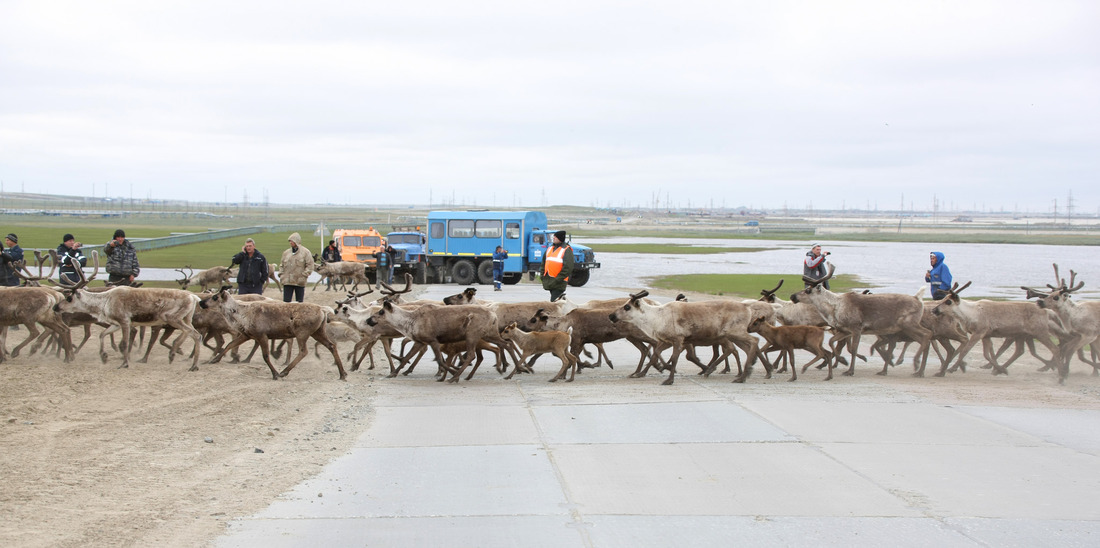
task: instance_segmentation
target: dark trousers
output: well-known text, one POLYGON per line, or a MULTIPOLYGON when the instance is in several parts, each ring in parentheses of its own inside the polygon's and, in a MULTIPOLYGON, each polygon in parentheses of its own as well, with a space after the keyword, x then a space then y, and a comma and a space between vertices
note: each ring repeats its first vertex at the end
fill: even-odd
POLYGON ((258 294, 262 295, 263 291, 263 285, 252 285, 238 284, 238 294, 242 295, 247 294, 258 294))
POLYGON ((59 275, 59 279, 62 283, 66 283, 71 285, 78 283, 80 279, 79 275, 74 272, 61 272, 59 275))
POLYGON ((945 298, 948 294, 948 292, 944 290, 940 289, 935 289, 932 296, 933 300, 941 300, 945 298))
POLYGON ((284 285, 283 288, 283 298, 284 302, 291 302, 292 297, 299 303, 303 302, 304 298, 304 286, 284 285))
POLYGON ((129 284, 129 276, 125 275, 109 274, 108 283, 114 285, 122 283, 129 284))

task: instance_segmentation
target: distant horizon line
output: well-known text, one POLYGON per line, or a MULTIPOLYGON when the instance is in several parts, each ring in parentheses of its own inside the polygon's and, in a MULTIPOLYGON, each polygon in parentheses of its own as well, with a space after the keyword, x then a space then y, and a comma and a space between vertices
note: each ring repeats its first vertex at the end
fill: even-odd
MULTIPOLYGON (((166 199, 146 198, 106 197, 2 191, 0 195, 0 210, 32 210, 44 208, 10 206, 3 202, 10 200, 81 201, 87 203, 108 204, 174 205, 191 207, 201 205, 213 208, 241 207, 250 208, 313 208, 320 207, 410 209, 430 210, 443 208, 481 210, 534 210, 560 208, 580 208, 606 212, 628 211, 706 215, 714 212, 742 216, 781 214, 785 217, 793 215, 864 214, 879 216, 891 216, 1006 215, 1051 218, 1100 218, 1100 207, 1096 213, 1059 210, 1037 211, 1001 208, 997 209, 961 209, 927 208, 889 209, 848 207, 838 208, 794 207, 787 206, 771 207, 744 206, 656 206, 639 204, 619 207, 575 204, 557 204, 531 207, 523 206, 494 206, 447 202, 426 204, 408 203, 322 203, 302 204, 271 202, 237 201, 201 201, 170 198, 166 199)), ((57 210, 74 210, 70 208, 57 208, 57 210)))

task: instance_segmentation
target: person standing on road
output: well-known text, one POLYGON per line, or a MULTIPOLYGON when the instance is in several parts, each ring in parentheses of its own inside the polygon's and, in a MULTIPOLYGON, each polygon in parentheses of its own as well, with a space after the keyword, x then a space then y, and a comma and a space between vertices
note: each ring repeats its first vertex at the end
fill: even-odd
MULTIPOLYGON (((827 256, 831 254, 830 252, 823 252, 821 246, 815 243, 812 247, 810 251, 806 253, 806 257, 804 261, 804 268, 803 275, 816 280, 826 277, 827 271, 825 264, 827 256)), ((823 284, 825 289, 831 289, 827 279, 823 284)), ((807 288, 810 284, 805 284, 807 288)))
POLYGON ((948 267, 944 262, 945 257, 942 252, 930 252, 930 264, 932 268, 926 272, 925 281, 929 282, 933 300, 942 300, 947 295, 952 283, 952 276, 948 267))
POLYGON ((11 262, 5 262, 3 267, 0 270, 4 274, 0 279, 0 284, 7 286, 20 286, 21 280, 16 273, 16 263, 24 261, 24 254, 22 249, 18 244, 18 236, 13 233, 9 233, 5 238, 4 244, 7 248, 6 254, 11 258, 11 262))
POLYGON ((502 291, 502 284, 504 268, 504 262, 508 257, 508 253, 504 251, 502 246, 497 246, 492 256, 493 266, 493 279, 495 287, 494 291, 502 291))
MULTIPOLYGON (((321 258, 324 263, 333 263, 342 261, 342 257, 340 252, 336 245, 335 240, 330 240, 322 252, 321 258)), ((328 276, 326 280, 326 291, 327 291, 333 288, 333 276, 328 276)))
POLYGON ((376 265, 376 276, 377 288, 381 289, 383 283, 392 284, 393 267, 394 257, 394 247, 385 245, 372 255, 377 260, 376 265))
POLYGON ((567 235, 566 231, 560 230, 553 235, 553 242, 551 247, 547 249, 544 255, 544 265, 541 277, 543 287, 550 292, 550 303, 558 300, 566 291, 569 278, 574 268, 574 255, 571 246, 565 243, 567 235))
POLYGON ((113 239, 104 245, 104 252, 108 258, 105 270, 109 273, 108 285, 132 285, 140 272, 140 268, 136 250, 131 242, 126 239, 125 233, 121 228, 114 232, 113 239))
POLYGON ((314 266, 313 258, 309 249, 301 245, 300 233, 294 232, 287 238, 291 247, 283 252, 280 265, 280 278, 283 285, 283 302, 290 302, 292 297, 299 303, 304 301, 304 289, 309 275, 313 272, 314 266))
POLYGON ((59 281, 63 284, 71 285, 77 283, 81 277, 77 273, 77 269, 86 266, 87 259, 83 255, 81 251, 82 243, 77 241, 71 233, 68 233, 63 236, 63 243, 57 247, 57 251, 58 259, 60 263, 59 270, 59 281))
POLYGON ((265 256, 255 248, 255 241, 251 238, 247 238, 241 252, 232 257, 231 266, 240 265, 237 278, 238 288, 238 294, 263 294, 263 285, 268 276, 268 266, 265 256))

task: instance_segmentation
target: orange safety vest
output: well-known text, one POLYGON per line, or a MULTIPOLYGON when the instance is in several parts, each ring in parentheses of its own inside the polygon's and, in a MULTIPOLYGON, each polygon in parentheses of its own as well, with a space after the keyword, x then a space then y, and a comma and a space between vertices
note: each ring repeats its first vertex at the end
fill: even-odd
MULTIPOLYGON (((551 277, 555 277, 562 271, 564 255, 568 247, 563 245, 555 251, 553 248, 549 248, 546 252, 545 257, 545 266, 544 270, 545 274, 551 277)), ((567 277, 565 281, 569 281, 567 277)))

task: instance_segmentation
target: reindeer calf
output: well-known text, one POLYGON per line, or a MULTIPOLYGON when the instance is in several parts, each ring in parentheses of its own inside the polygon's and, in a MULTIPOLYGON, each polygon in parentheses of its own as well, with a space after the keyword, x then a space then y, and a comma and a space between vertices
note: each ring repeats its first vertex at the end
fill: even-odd
MULTIPOLYGON (((566 370, 571 373, 566 382, 573 382, 577 366, 577 357, 569 352, 571 337, 569 333, 560 331, 524 332, 518 328, 516 323, 512 322, 500 333, 503 339, 513 341, 520 349, 522 354, 519 363, 523 363, 531 355, 543 353, 551 353, 562 361, 562 366, 557 374, 548 382, 554 382, 565 377, 566 370)), ((518 365, 507 378, 511 378, 519 368, 518 365)))
POLYGON ((802 371, 805 372, 808 367, 823 358, 828 366, 828 375, 825 380, 831 380, 833 371, 833 354, 823 347, 825 332, 824 328, 815 326, 772 326, 768 324, 765 317, 757 317, 746 327, 749 332, 761 334, 768 343, 761 351, 761 356, 765 356, 768 351, 779 350, 785 365, 790 364, 792 375, 789 381, 794 381, 798 378, 794 360, 794 349, 806 350, 815 354, 815 358, 804 365, 802 371))

